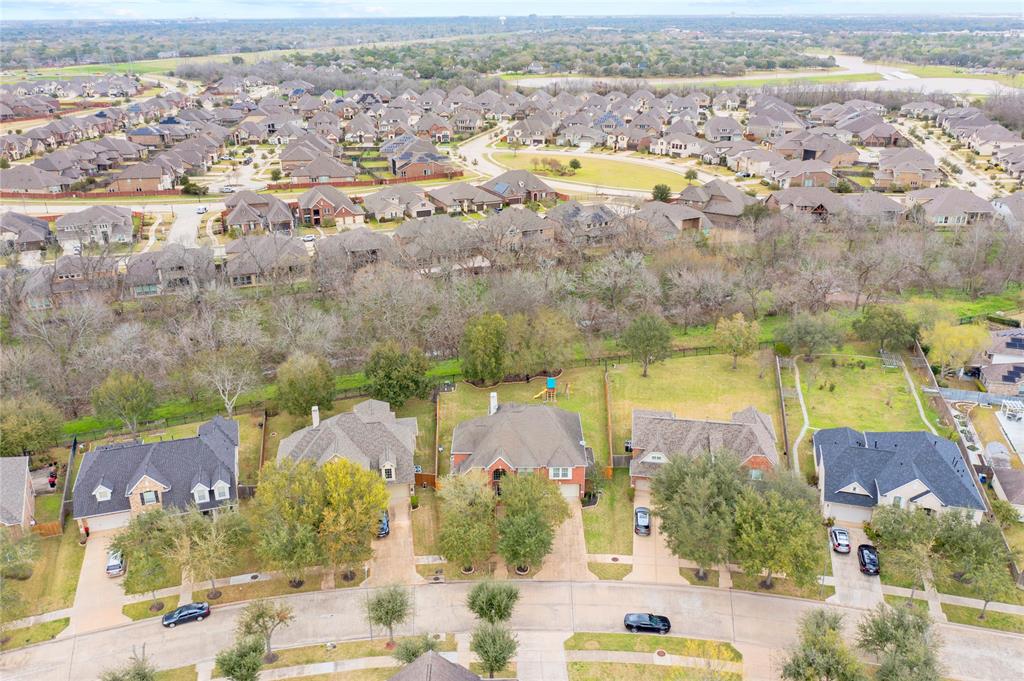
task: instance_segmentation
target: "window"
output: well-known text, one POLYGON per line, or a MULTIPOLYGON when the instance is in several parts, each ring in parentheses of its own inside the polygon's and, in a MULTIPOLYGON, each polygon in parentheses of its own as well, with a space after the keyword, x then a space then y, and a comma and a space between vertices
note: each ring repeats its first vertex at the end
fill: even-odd
POLYGON ((393 466, 389 465, 385 465, 382 469, 382 475, 385 481, 393 481, 395 476, 394 475, 394 470, 393 466))
POLYGON ((98 487, 94 493, 97 501, 108 501, 111 497, 111 491, 107 489, 102 487, 98 487))
POLYGON ((220 480, 214 487, 215 499, 220 500, 224 500, 229 498, 230 494, 229 486, 225 483, 220 480))
POLYGON ((209 490, 204 487, 198 487, 193 490, 194 499, 196 503, 207 503, 210 499, 209 490))
POLYGON ((762 470, 758 469, 750 469, 750 476, 751 480, 759 481, 763 479, 764 475, 762 470))
POLYGON ((140 494, 142 506, 158 503, 159 499, 158 495, 156 491, 145 491, 140 494))
POLYGON ((553 480, 567 480, 571 478, 571 468, 567 467, 554 467, 549 469, 549 478, 553 480))
POLYGON ((902 497, 898 496, 896 496, 893 500, 893 506, 900 507, 904 506, 903 505, 903 501, 902 497))

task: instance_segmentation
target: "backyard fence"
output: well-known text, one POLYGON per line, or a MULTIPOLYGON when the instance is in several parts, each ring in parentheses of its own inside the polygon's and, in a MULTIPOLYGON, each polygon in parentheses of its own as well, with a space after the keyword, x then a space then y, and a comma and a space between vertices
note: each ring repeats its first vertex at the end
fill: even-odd
POLYGON ((787 414, 785 406, 785 392, 782 385, 781 368, 781 364, 779 356, 774 354, 775 374, 777 391, 779 399, 782 428, 782 432, 784 447, 784 454, 790 461, 791 467, 793 459, 790 456, 790 446, 788 434, 788 423, 787 414))

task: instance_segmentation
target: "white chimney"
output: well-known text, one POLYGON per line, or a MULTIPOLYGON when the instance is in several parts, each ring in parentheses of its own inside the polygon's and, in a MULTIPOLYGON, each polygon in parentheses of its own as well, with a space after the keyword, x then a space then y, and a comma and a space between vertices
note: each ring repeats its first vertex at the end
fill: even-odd
POLYGON ((495 392, 490 392, 490 403, 488 415, 492 415, 496 413, 498 409, 498 394, 495 392))
POLYGON ((315 404, 312 408, 312 425, 314 428, 319 426, 320 422, 319 407, 315 404))

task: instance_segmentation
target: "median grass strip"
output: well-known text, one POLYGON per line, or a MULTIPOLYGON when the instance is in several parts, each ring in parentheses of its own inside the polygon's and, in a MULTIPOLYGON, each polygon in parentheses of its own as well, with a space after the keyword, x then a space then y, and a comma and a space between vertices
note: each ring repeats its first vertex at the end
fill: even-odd
POLYGON ((698 681, 709 678, 709 670, 717 681, 741 681, 742 677, 739 673, 681 667, 649 664, 630 664, 595 662, 570 662, 568 665, 569 681, 607 681, 611 679, 618 681, 698 681))
POLYGON ((197 681, 198 675, 195 664, 181 667, 159 671, 155 673, 154 681, 197 681))
MULTIPOLYGON (((333 649, 322 644, 275 650, 279 657, 275 662, 265 665, 264 669, 270 669, 369 657, 391 656, 392 651, 386 647, 387 638, 381 638, 374 640, 366 640, 337 643, 333 649)), ((438 650, 444 652, 456 651, 456 644, 453 634, 433 636, 438 644, 438 650)), ((398 637, 397 641, 414 637, 398 637)))
POLYGON ((588 562, 588 567, 589 571, 602 580, 621 580, 626 576, 632 572, 632 565, 628 564, 616 563, 588 562))
POLYGON ((697 576, 695 568, 681 567, 679 570, 681 576, 685 579, 692 585, 698 586, 719 587, 719 572, 716 570, 705 570, 706 579, 702 581, 697 576))
MULTIPOLYGON (((222 595, 216 599, 209 599, 207 595, 209 591, 208 584, 205 588, 194 590, 192 596, 193 602, 209 602, 211 606, 222 605, 229 603, 319 590, 321 581, 320 574, 310 574, 301 586, 297 588, 290 587, 287 578, 281 577, 265 580, 260 580, 234 585, 230 585, 218 587, 222 595)), ((338 580, 337 587, 348 586, 352 584, 338 580)))
POLYGON ((949 622, 1010 632, 1024 634, 1024 616, 990 610, 986 610, 984 619, 979 619, 981 609, 965 606, 942 603, 941 607, 949 622))
POLYGON ((730 643, 710 640, 671 636, 657 636, 637 634, 580 632, 566 639, 563 647, 567 650, 598 650, 654 653, 659 650, 663 650, 670 654, 686 657, 701 658, 730 662, 742 662, 742 654, 730 643))
POLYGON ((294 677, 292 681, 386 681, 392 677, 396 672, 396 667, 383 667, 379 668, 374 668, 314 675, 298 677, 294 677))
POLYGON ((489 677, 483 666, 478 662, 471 662, 469 668, 470 671, 477 674, 483 678, 508 679, 513 679, 517 678, 517 670, 515 662, 510 662, 502 669, 494 672, 489 677))
POLYGON ((70 618, 65 617, 60 619, 11 630, 4 635, 6 638, 0 646, 0 650, 6 651, 41 642, 52 640, 69 625, 70 618))
POLYGON ((761 585, 762 579, 761 575, 749 575, 742 573, 732 573, 733 588, 739 590, 824 601, 835 592, 835 587, 828 585, 820 585, 816 583, 802 587, 789 580, 777 577, 773 578, 773 588, 767 589, 761 585))
MULTIPOLYGON (((907 597, 891 594, 884 594, 883 597, 886 603, 894 607, 907 607, 911 600, 907 597)), ((927 601, 916 598, 913 601, 913 606, 926 612, 928 611, 928 605, 927 601)))
POLYGON ((179 599, 178 595, 152 600, 148 600, 124 605, 122 609, 123 614, 133 620, 139 620, 161 616, 173 610, 178 607, 179 599), (150 606, 159 601, 163 603, 164 607, 157 611, 150 610, 150 606))

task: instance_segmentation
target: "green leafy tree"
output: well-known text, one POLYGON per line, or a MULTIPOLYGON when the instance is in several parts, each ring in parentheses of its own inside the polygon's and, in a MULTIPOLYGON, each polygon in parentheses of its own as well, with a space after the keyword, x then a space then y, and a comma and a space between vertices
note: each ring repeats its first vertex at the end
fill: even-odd
POLYGON ((877 656, 880 664, 875 676, 878 681, 933 681, 943 676, 937 653, 939 643, 938 638, 931 630, 931 622, 927 612, 917 608, 891 608, 881 603, 858 623, 858 647, 877 656))
POLYGON ((13 399, 0 400, 0 456, 20 456, 47 449, 60 441, 62 430, 63 416, 57 408, 37 395, 32 394, 13 399))
POLYGON ((961 367, 978 353, 985 349, 990 342, 989 332, 984 326, 977 324, 959 324, 955 322, 939 321, 933 327, 924 329, 921 334, 922 344, 928 347, 928 355, 931 362, 940 366, 940 375, 945 375, 951 370, 961 367))
POLYGON ((210 518, 203 517, 194 507, 189 513, 176 521, 180 529, 175 534, 170 554, 180 568, 189 574, 192 580, 209 580, 210 590, 207 595, 210 599, 220 598, 221 593, 216 587, 215 578, 233 565, 235 555, 248 537, 248 529, 244 517, 237 512, 221 512, 210 518))
POLYGON ((365 605, 367 620, 371 625, 387 627, 390 642, 394 642, 394 627, 405 622, 412 613, 412 603, 409 591, 397 584, 379 589, 367 599, 365 605))
POLYGON ((264 652, 264 642, 260 637, 254 636, 239 640, 232 647, 218 653, 216 657, 216 666, 224 677, 232 681, 258 681, 263 662, 264 652))
POLYGON ((996 522, 1001 529, 1005 530, 1014 526, 1020 522, 1020 514, 1012 503, 1004 499, 992 499, 990 502, 992 513, 996 522))
POLYGON ((574 158, 569 161, 569 166, 572 170, 576 171, 580 170, 582 166, 581 162, 577 159, 574 158))
POLYGON ((575 325, 561 313, 544 307, 531 318, 522 313, 513 315, 507 319, 507 340, 506 373, 519 376, 531 376, 546 370, 551 371, 563 367, 571 357, 572 349, 577 336, 575 325))
POLYGON ((401 407, 410 398, 425 398, 430 391, 430 383, 427 375, 430 365, 425 355, 418 348, 404 353, 395 342, 389 341, 374 347, 364 371, 368 384, 368 393, 372 398, 385 401, 396 407, 401 407))
POLYGON ((763 585, 771 589, 774 572, 783 572, 798 585, 807 585, 813 582, 819 568, 821 523, 816 508, 804 498, 787 496, 773 488, 761 493, 748 487, 739 497, 736 510, 736 539, 735 544, 738 561, 747 574, 755 575, 766 573, 763 585))
POLYGON ((786 344, 795 351, 799 351, 809 360, 813 355, 829 350, 842 342, 842 333, 832 316, 826 314, 814 315, 804 312, 800 312, 783 325, 776 335, 776 340, 786 344))
POLYGON ((517 515, 533 511, 537 511, 549 526, 554 529, 570 516, 569 505, 561 492, 559 484, 542 475, 513 475, 503 479, 501 501, 507 515, 517 515))
POLYGON ((884 551, 887 561, 913 578, 910 605, 917 589, 929 575, 933 547, 938 530, 938 525, 934 517, 929 515, 920 509, 905 509, 893 506, 887 506, 877 509, 872 519, 872 530, 876 534, 879 545, 884 551))
POLYGON ((95 411, 101 418, 114 418, 120 420, 133 434, 138 432, 138 423, 151 412, 155 404, 155 392, 153 384, 143 376, 118 369, 114 369, 107 377, 93 392, 92 400, 95 411))
POLYGON ((650 364, 661 361, 669 356, 671 349, 671 329, 667 322, 659 317, 647 313, 638 317, 630 324, 620 337, 619 342, 620 346, 628 352, 633 359, 642 365, 642 376, 647 377, 650 364))
POLYGON ((976 597, 983 601, 983 606, 977 618, 983 621, 986 617, 987 608, 990 602, 1003 600, 1012 601, 1016 595, 1017 589, 1009 572, 1010 557, 1003 551, 992 556, 987 560, 983 561, 974 571, 972 577, 971 590, 976 597))
POLYGON ((245 607, 240 615, 236 626, 236 630, 239 637, 255 637, 261 639, 264 652, 263 660, 268 663, 274 662, 277 658, 272 649, 272 636, 277 629, 288 626, 294 619, 293 609, 284 602, 261 599, 252 602, 245 607))
POLYGON ((754 353, 758 347, 760 335, 760 325, 756 320, 746 321, 742 312, 738 312, 731 318, 719 318, 715 328, 715 343, 733 357, 732 369, 736 370, 739 356, 746 357, 754 353))
POLYGON ((480 316, 470 320, 466 326, 461 346, 460 354, 463 374, 467 380, 492 384, 497 383, 504 378, 506 371, 507 335, 507 322, 500 314, 494 313, 480 316))
POLYGON ((512 583, 506 582, 483 581, 478 583, 472 588, 467 597, 467 606, 479 619, 493 624, 506 621, 510 618, 520 595, 518 587, 512 583))
MULTIPOLYGON (((122 587, 126 593, 150 592, 152 599, 156 601, 155 591, 165 585, 174 566, 172 561, 166 558, 172 549, 176 535, 175 524, 161 507, 133 516, 128 525, 112 540, 111 547, 121 552, 130 568, 122 581, 122 587)), ((155 610, 163 609, 162 600, 153 604, 155 610)))
POLYGON ((881 349, 899 349, 912 345, 917 334, 917 326, 901 311, 895 307, 880 305, 874 305, 864 309, 859 317, 854 320, 852 324, 853 331, 860 340, 876 343, 881 349))
POLYGON ((414 661, 427 652, 436 651, 439 649, 439 642, 431 636, 425 634, 417 637, 404 638, 398 641, 392 654, 397 660, 404 664, 408 664, 414 661))
POLYGON ((554 534, 552 528, 539 510, 532 510, 522 513, 505 515, 498 523, 498 552, 508 565, 520 568, 540 565, 545 557, 551 552, 554 534))
POLYGON ((144 651, 140 654, 133 652, 128 662, 123 666, 110 670, 105 671, 99 678, 99 681, 155 681, 157 678, 157 673, 154 667, 145 656, 144 651))
POLYGON ((690 182, 697 180, 698 174, 696 170, 691 168, 687 170, 684 176, 687 180, 692 181, 690 182))
POLYGON ((953 578, 966 583, 971 582, 977 568, 994 556, 1005 555, 1005 547, 1001 531, 998 526, 990 522, 975 523, 967 512, 947 511, 940 516, 935 542, 935 550, 953 570, 953 578))
POLYGON ((322 551, 317 533, 326 502, 321 469, 308 461, 296 462, 286 460, 262 467, 260 472, 259 493, 253 501, 250 519, 257 554, 268 568, 284 572, 293 586, 302 586, 306 569, 322 562, 322 551))
POLYGON ((790 651, 781 671, 781 677, 787 681, 864 681, 868 678, 862 665, 847 647, 843 639, 842 624, 843 617, 841 613, 821 609, 808 612, 801 619, 798 642, 790 651))
POLYGON ((379 520, 389 503, 389 493, 379 472, 366 469, 346 459, 336 458, 322 467, 325 505, 319 531, 319 537, 325 556, 332 565, 345 567, 347 575, 351 575, 354 569, 369 560, 373 556, 372 544, 379 527, 379 520))
POLYGON ((727 561, 733 537, 736 504, 743 488, 743 475, 737 458, 727 453, 704 454, 695 458, 675 457, 660 467, 651 484, 655 512, 661 519, 661 532, 674 555, 697 562, 697 577, 704 581, 708 568, 727 561))
POLYGON ((309 415, 312 407, 317 405, 326 407, 332 404, 335 391, 333 374, 327 361, 322 357, 302 352, 295 352, 277 370, 277 397, 280 407, 292 415, 309 415))
POLYGON ((488 677, 493 679, 495 673, 503 670, 515 655, 518 648, 518 642, 515 636, 506 628, 500 624, 483 623, 473 632, 470 644, 471 651, 476 654, 479 659, 481 667, 488 677))
POLYGON ((278 168, 273 168, 270 173, 271 180, 274 182, 278 182, 282 176, 282 171, 278 168))
POLYGON ((438 535, 438 548, 440 553, 449 563, 464 568, 471 568, 487 559, 493 551, 495 540, 495 523, 494 516, 496 501, 492 488, 486 484, 485 476, 476 470, 466 474, 446 477, 439 492, 441 503, 441 525, 438 535))
POLYGON ((652 199, 655 201, 666 203, 670 201, 671 197, 671 188, 665 184, 657 184, 653 187, 652 194, 652 199))

